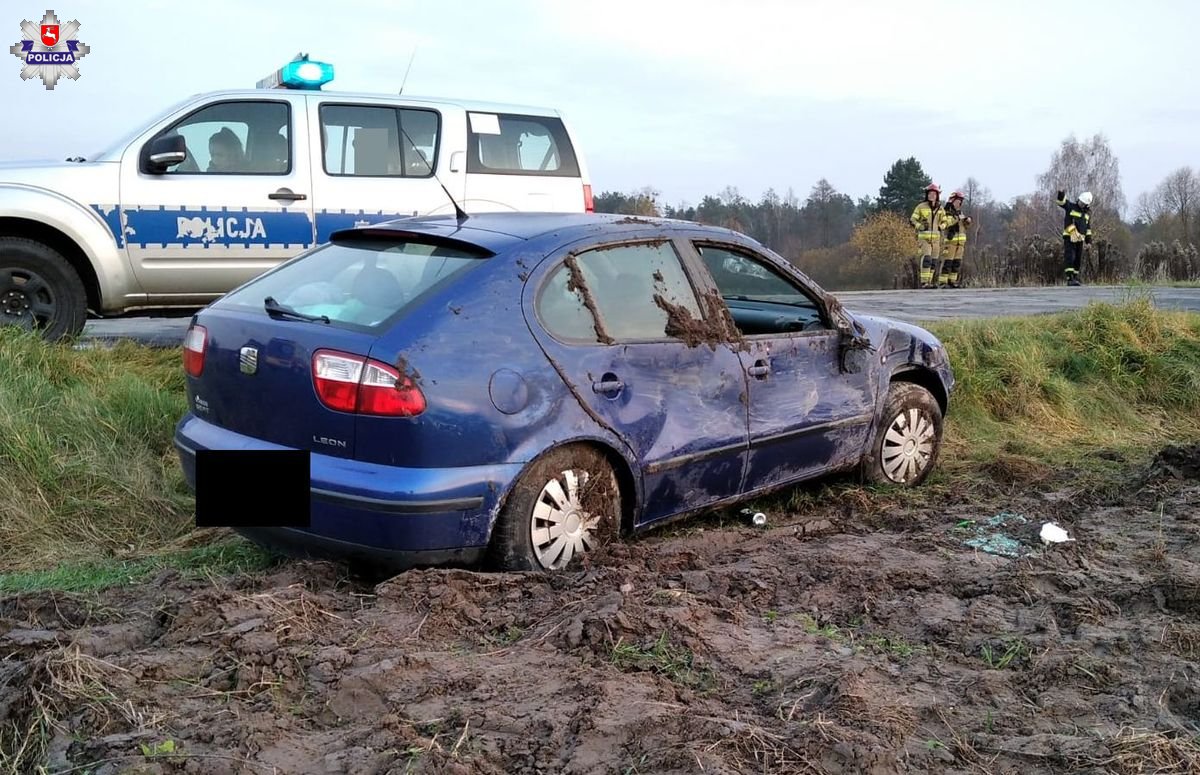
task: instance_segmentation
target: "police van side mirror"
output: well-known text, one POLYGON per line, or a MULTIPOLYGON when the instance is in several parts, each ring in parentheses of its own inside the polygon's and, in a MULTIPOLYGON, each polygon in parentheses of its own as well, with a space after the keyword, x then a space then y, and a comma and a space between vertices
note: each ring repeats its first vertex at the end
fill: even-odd
POLYGON ((159 174, 166 172, 167 168, 184 162, 187 157, 187 151, 185 138, 177 134, 157 137, 148 144, 144 157, 144 171, 154 174, 159 174))

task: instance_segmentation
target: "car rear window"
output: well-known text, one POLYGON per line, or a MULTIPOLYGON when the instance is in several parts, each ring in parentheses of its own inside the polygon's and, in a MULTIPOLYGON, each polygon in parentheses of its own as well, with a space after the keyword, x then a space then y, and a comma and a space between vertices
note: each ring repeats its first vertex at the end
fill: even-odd
POLYGON ((480 263, 488 254, 457 246, 433 244, 414 241, 356 240, 350 244, 331 243, 287 263, 223 297, 213 306, 246 308, 263 311, 266 297, 301 314, 328 317, 331 323, 353 328, 375 328, 385 323, 435 289, 443 286, 480 263))
POLYGON ((554 117, 476 112, 468 112, 468 148, 467 173, 561 177, 580 177, 579 166, 565 126, 561 120, 554 117))

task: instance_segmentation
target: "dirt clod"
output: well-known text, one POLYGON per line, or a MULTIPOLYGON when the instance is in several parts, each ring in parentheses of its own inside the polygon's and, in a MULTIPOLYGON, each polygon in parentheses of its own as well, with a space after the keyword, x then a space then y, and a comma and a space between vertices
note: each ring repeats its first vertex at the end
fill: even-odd
POLYGON ((575 256, 570 254, 563 262, 568 271, 568 277, 567 290, 578 294, 592 316, 594 331, 599 342, 610 345, 616 341, 608 334, 591 290, 582 274, 575 256))
POLYGON ((413 385, 419 385, 421 378, 419 371, 414 367, 412 367, 404 356, 400 354, 397 358, 395 365, 397 370, 401 375, 402 379, 396 383, 399 388, 405 378, 413 385))
POLYGON ((1200 444, 1186 446, 1169 446, 1160 451, 1152 463, 1147 476, 1148 480, 1168 478, 1181 479, 1200 480, 1200 444))
POLYGON ((700 297, 707 308, 707 316, 698 320, 686 306, 668 301, 661 293, 655 293, 653 299, 656 305, 667 313, 668 317, 665 333, 681 340, 689 347, 694 347, 704 344, 715 350, 719 344, 725 344, 735 347, 745 347, 745 341, 720 297, 713 292, 700 297))

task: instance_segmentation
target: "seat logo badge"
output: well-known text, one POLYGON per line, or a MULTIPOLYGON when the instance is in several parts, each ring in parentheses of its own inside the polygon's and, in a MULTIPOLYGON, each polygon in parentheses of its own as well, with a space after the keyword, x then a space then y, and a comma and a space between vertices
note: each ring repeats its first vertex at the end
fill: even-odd
POLYGON ((240 371, 245 374, 255 374, 258 367, 258 352, 256 348, 247 346, 241 348, 239 356, 240 371))

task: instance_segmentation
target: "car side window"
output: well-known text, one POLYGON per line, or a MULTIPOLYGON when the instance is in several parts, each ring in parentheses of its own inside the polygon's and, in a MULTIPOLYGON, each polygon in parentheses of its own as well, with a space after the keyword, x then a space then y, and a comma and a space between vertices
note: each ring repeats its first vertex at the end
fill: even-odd
POLYGON ((430 177, 433 173, 439 128, 439 114, 429 110, 353 105, 322 105, 319 111, 324 164, 324 170, 328 175, 370 177, 430 177))
POLYGON ((538 298, 538 315, 549 332, 561 340, 583 343, 658 340, 667 338, 668 309, 684 310, 698 321, 701 317, 698 301, 673 245, 667 242, 612 246, 587 251, 566 259, 551 275, 538 298))
POLYGON ((828 329, 822 318, 821 306, 797 284, 780 273, 760 256, 722 246, 697 244, 696 248, 730 311, 735 323, 743 335, 775 334, 828 329))
POLYGON ((290 112, 288 103, 265 101, 230 101, 211 104, 191 114, 164 131, 161 135, 179 135, 185 138, 187 156, 184 161, 167 169, 165 174, 287 174, 291 170, 290 112))

